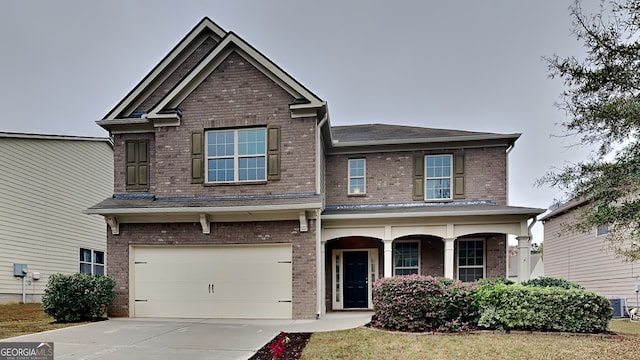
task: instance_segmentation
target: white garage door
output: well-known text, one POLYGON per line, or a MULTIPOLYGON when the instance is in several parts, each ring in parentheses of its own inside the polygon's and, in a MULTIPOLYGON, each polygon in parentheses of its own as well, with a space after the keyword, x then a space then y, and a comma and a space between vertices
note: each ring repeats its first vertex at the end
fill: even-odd
POLYGON ((277 244, 275 245, 246 246, 180 247, 169 246, 161 247, 132 247, 133 269, 131 273, 133 317, 233 318, 292 319, 292 252, 290 244, 277 244))

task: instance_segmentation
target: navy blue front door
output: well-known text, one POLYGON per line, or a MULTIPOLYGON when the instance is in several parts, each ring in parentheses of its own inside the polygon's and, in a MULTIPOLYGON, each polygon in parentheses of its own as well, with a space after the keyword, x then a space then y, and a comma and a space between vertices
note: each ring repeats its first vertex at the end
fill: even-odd
POLYGON ((345 251, 344 254, 345 269, 344 278, 344 308, 368 308, 368 277, 367 273, 368 265, 368 251, 345 251))

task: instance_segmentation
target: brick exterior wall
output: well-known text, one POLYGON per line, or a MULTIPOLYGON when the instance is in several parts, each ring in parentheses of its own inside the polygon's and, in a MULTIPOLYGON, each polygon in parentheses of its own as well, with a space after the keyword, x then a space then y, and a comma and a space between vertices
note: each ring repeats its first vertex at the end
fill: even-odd
POLYGON ((508 242, 505 234, 490 234, 485 237, 486 277, 489 278, 507 278, 506 267, 507 255, 506 257, 508 242))
POLYGON ((261 244, 278 243, 292 243, 293 319, 316 319, 316 244, 315 221, 310 219, 309 232, 299 232, 299 222, 295 221, 252 222, 246 223, 212 223, 211 234, 203 234, 199 223, 130 224, 120 224, 120 235, 108 234, 107 245, 107 264, 108 272, 116 281, 116 298, 109 310, 109 316, 129 316, 129 246, 142 245, 160 245, 164 246, 179 245, 261 244))
POLYGON ((499 205, 507 205, 507 156, 505 147, 489 147, 458 150, 443 150, 435 152, 402 152, 338 155, 329 155, 326 159, 326 184, 328 190, 326 196, 328 205, 365 204, 400 203, 414 202, 413 197, 413 157, 431 154, 464 154, 465 168, 465 195, 464 200, 490 200, 499 205), (349 158, 366 158, 366 196, 348 196, 348 162, 349 158))
POLYGON ((288 106, 294 99, 239 55, 233 53, 193 92, 179 106, 183 113, 180 126, 155 128, 155 133, 114 135, 116 156, 114 161, 115 193, 125 193, 125 140, 149 139, 151 163, 149 192, 159 197, 169 196, 173 197, 305 193, 314 193, 316 185, 315 170, 315 141, 316 121, 315 117, 291 119, 288 106), (280 126, 281 180, 253 184, 215 185, 191 184, 191 132, 241 126, 280 126))

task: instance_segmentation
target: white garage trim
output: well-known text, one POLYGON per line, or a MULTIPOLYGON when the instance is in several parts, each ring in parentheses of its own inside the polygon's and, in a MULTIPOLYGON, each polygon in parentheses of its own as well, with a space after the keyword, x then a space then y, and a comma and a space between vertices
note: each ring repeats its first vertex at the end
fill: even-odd
POLYGON ((172 246, 130 246, 130 300, 130 317, 216 318, 241 318, 292 319, 292 249, 290 244, 269 244, 263 245, 172 246))

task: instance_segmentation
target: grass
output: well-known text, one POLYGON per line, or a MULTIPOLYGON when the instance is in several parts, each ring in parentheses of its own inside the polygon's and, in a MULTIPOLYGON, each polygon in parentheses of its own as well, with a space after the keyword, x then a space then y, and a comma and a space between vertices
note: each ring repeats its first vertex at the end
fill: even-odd
POLYGON ((56 329, 77 325, 81 323, 56 323, 54 319, 46 315, 43 310, 41 304, 37 303, 30 303, 26 304, 16 303, 11 304, 4 304, 0 305, 0 339, 4 339, 12 337, 34 333, 56 329))
POLYGON ((476 334, 454 335, 426 335, 388 332, 365 328, 313 334, 300 359, 442 359, 465 358, 498 360, 505 359, 640 359, 640 322, 630 322, 626 320, 613 320, 610 324, 610 330, 620 335, 611 337, 594 335, 587 336, 577 335, 517 334, 476 334))

